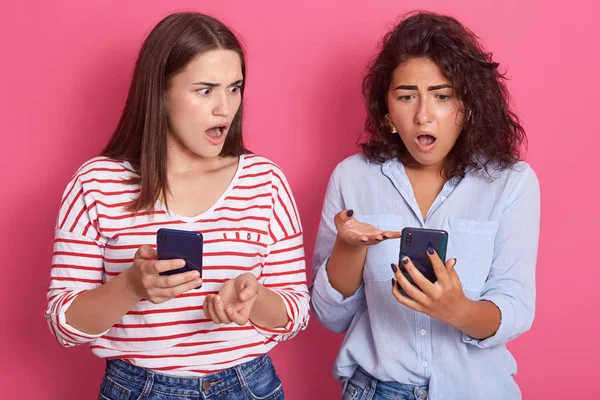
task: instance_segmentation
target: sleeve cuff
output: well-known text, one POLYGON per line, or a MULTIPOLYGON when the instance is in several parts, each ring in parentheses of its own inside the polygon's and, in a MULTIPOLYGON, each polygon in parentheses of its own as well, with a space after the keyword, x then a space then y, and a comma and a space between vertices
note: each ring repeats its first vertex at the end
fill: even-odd
POLYGON ((66 312, 79 293, 83 292, 85 290, 81 290, 78 294, 74 296, 58 309, 56 313, 46 312, 46 318, 49 323, 56 327, 57 331, 57 336, 61 338, 63 342, 71 344, 80 344, 90 342, 106 334, 110 329, 98 334, 89 334, 79 330, 67 323, 66 316, 66 312))
POLYGON ((476 346, 480 348, 488 348, 505 343, 511 335, 514 330, 515 325, 513 309, 509 302, 500 297, 492 296, 484 296, 479 299, 479 301, 488 301, 497 306, 501 314, 500 324, 498 330, 490 337, 483 339, 476 339, 464 333, 462 339, 464 343, 476 346))
POLYGON ((357 300, 362 298, 364 295, 364 282, 360 286, 352 296, 344 298, 342 294, 332 287, 329 281, 327 270, 328 257, 321 265, 314 280, 314 287, 313 294, 319 297, 331 306, 344 306, 357 300))
POLYGON ((294 311, 291 302, 292 300, 285 295, 279 290, 270 288, 270 290, 278 295, 282 298, 286 311, 288 319, 288 323, 283 327, 271 329, 259 326, 250 320, 251 325, 261 334, 268 338, 272 338, 272 340, 274 336, 284 335, 292 333, 295 329, 295 324, 294 311))

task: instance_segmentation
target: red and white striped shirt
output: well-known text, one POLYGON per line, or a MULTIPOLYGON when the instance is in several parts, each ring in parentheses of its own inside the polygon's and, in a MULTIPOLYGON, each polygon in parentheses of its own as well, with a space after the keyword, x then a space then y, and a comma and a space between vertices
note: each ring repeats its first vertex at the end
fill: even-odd
POLYGON ((123 209, 139 192, 139 186, 124 184, 136 174, 129 163, 101 157, 94 158, 83 165, 66 188, 60 208, 54 243, 53 262, 46 315, 51 330, 60 343, 67 347, 90 342, 93 353, 102 358, 119 358, 144 368, 182 376, 202 376, 249 361, 269 351, 277 342, 291 338, 306 327, 309 317, 309 294, 307 288, 302 229, 295 202, 288 184, 281 170, 268 159, 254 155, 242 155, 232 183, 211 208, 197 217, 183 217, 170 212, 158 201, 153 216, 144 211, 135 215, 123 209), (156 248, 156 231, 162 227, 202 232, 204 239, 202 286, 161 304, 155 304, 143 299, 107 332, 89 336, 66 323, 65 312, 79 293, 98 287, 131 266, 135 252, 143 243, 156 248), (244 272, 252 272, 261 284, 275 292, 283 299, 289 319, 287 327, 273 330, 265 329, 255 325, 215 324, 202 312, 205 295, 218 293, 222 284, 244 272))

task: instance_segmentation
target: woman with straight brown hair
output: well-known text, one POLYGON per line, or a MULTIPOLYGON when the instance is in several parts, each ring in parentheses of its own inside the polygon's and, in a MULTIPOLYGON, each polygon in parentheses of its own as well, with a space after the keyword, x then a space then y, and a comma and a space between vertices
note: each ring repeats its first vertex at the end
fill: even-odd
POLYGON ((307 326, 309 299, 306 283, 302 228, 293 196, 282 171, 270 160, 247 152, 242 140, 242 116, 246 69, 244 51, 233 32, 216 19, 197 13, 177 13, 164 18, 151 32, 140 50, 126 104, 119 123, 103 154, 84 163, 65 189, 57 222, 46 318, 53 334, 65 348, 88 342, 95 355, 108 360, 100 395, 100 399, 162 399, 207 398, 230 399, 283 399, 283 388, 267 353, 278 342, 292 337, 307 326), (202 275, 196 270, 167 275, 163 274, 183 267, 184 259, 156 259, 157 232, 161 227, 203 234, 202 275))

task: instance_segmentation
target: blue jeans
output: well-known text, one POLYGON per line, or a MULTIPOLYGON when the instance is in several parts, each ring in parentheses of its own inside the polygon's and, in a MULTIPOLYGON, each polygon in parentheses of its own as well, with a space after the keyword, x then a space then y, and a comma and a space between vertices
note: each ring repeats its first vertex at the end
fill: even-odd
POLYGON ((267 354, 248 362, 201 378, 172 376, 161 374, 132 365, 120 360, 107 360, 106 374, 103 380, 99 397, 100 400, 218 400, 279 400, 284 399, 284 395, 281 382, 267 354))
POLYGON ((342 396, 342 400, 426 400, 428 397, 428 386, 420 386, 404 384, 393 382, 385 382, 375 379, 358 366, 353 376, 349 380, 345 382, 342 396))

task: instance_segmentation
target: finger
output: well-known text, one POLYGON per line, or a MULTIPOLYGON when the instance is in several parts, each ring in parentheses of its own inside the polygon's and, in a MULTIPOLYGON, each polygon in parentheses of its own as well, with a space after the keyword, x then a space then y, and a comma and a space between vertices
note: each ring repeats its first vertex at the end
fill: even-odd
POLYGON ((247 287, 240 292, 238 296, 241 301, 245 302, 249 300, 257 294, 257 290, 258 289, 253 286, 249 286, 251 287, 247 287))
POLYGON ((213 295, 207 295, 205 298, 203 305, 203 310, 205 317, 212 320, 212 318, 210 306, 210 297, 213 295))
POLYGON ((393 231, 384 231, 382 234, 385 240, 386 239, 396 239, 401 238, 402 235, 401 232, 393 231))
POLYGON ((448 273, 450 273, 455 270, 454 269, 457 262, 457 259, 455 258, 450 258, 452 259, 447 260, 445 264, 446 269, 448 273))
POLYGON ((208 310, 211 319, 214 323, 219 324, 221 323, 219 318, 217 314, 216 313, 215 306, 214 301, 215 303, 215 295, 209 295, 208 298, 208 302, 205 302, 205 306, 208 310))
POLYGON ((154 297, 162 297, 168 300, 175 298, 184 293, 197 287, 201 285, 202 281, 200 278, 196 280, 190 281, 173 287, 165 288, 158 288, 154 289, 157 295, 154 297))
POLYGON ((368 236, 367 234, 368 241, 374 243, 372 244, 376 244, 384 240, 385 240, 385 238, 383 234, 383 231, 379 230, 373 230, 368 236))
POLYGON ((401 260, 404 267, 416 285, 424 292, 429 295, 431 295, 435 289, 434 284, 419 271, 413 263, 411 259, 407 256, 403 256, 401 260))
POLYGON ((231 323, 231 321, 226 314, 224 309, 223 302, 219 295, 217 295, 214 300, 214 309, 216 314, 221 322, 222 323, 227 324, 231 323))
POLYGON ((427 250, 427 254, 432 264, 434 272, 437 278, 440 283, 440 285, 444 285, 449 283, 448 273, 443 261, 440 258, 438 254, 433 247, 429 246, 427 250))
POLYGON ((230 320, 240 326, 246 325, 248 321, 248 317, 241 314, 235 310, 231 307, 228 307, 225 311, 230 320))
POLYGON ((454 280, 460 282, 460 280, 455 268, 457 261, 456 257, 452 259, 448 261, 447 260, 446 266, 448 271, 448 275, 451 280, 454 280), (453 262, 451 261, 454 260, 453 262), (447 265, 450 264, 452 265, 447 265))
POLYGON ((178 286, 187 282, 194 281, 200 279, 200 275, 199 271, 188 271, 188 272, 171 275, 157 277, 155 283, 155 287, 168 288, 174 287, 178 286))
POLYGON ((350 220, 354 217, 354 211, 350 209, 346 210, 343 210, 336 214, 334 218, 334 223, 336 227, 336 229, 350 220))
POLYGON ((256 295, 257 295, 258 291, 258 282, 254 279, 251 278, 244 282, 244 284, 240 287, 241 291, 239 292, 238 297, 242 302, 246 302, 247 301, 256 295))
POLYGON ((157 255, 157 252, 153 248, 148 245, 143 245, 139 247, 134 256, 134 259, 156 259, 157 255))
POLYGON ((402 294, 398 288, 396 280, 392 277, 392 293, 398 302, 416 311, 423 312, 423 307, 413 299, 402 294))
POLYGON ((367 234, 361 234, 357 232, 349 232, 352 238, 352 240, 358 244, 365 245, 369 246, 377 244, 385 240, 384 236, 382 231, 377 231, 367 234))
POLYGON ((181 259, 174 259, 170 260, 158 260, 153 263, 154 269, 156 273, 160 273, 181 268, 186 265, 185 261, 181 259))
POLYGON ((395 265, 392 264, 394 267, 392 267, 397 281, 400 286, 408 296, 416 302, 424 305, 428 303, 428 298, 426 294, 419 289, 416 285, 412 283, 405 277, 403 273, 398 267, 394 270, 395 265))

